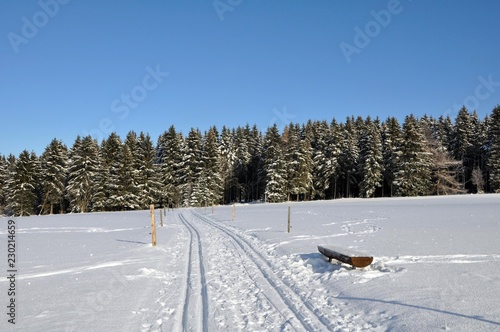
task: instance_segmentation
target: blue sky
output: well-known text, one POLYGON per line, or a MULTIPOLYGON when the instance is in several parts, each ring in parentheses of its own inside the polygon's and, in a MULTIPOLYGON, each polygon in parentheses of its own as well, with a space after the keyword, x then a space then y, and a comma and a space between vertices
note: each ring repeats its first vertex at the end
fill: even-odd
POLYGON ((0 155, 18 154, 25 149, 41 154, 53 138, 59 138, 70 148, 78 135, 92 134, 100 139, 115 130, 123 139, 129 130, 149 132, 154 141, 172 124, 185 134, 194 126, 205 132, 211 125, 232 127, 256 124, 263 132, 275 121, 281 128, 288 122, 306 123, 307 119, 344 121, 347 116, 396 117, 402 120, 407 114, 439 116, 449 114, 454 118, 461 105, 465 104, 482 118, 500 103, 500 46, 498 17, 500 2, 492 0, 476 1, 304 1, 239 0, 175 1, 147 0, 114 1, 52 0, 30 1, 5 0, 0 3, 0 155))

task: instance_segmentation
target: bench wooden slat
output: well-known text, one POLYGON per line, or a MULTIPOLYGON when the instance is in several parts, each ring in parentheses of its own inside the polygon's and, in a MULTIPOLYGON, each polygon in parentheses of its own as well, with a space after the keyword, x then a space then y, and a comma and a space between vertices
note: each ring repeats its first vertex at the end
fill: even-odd
POLYGON ((362 268, 370 265, 373 261, 373 256, 367 256, 363 254, 353 252, 352 250, 329 247, 329 248, 322 246, 318 246, 319 252, 328 257, 330 262, 334 259, 350 265, 356 267, 362 268))

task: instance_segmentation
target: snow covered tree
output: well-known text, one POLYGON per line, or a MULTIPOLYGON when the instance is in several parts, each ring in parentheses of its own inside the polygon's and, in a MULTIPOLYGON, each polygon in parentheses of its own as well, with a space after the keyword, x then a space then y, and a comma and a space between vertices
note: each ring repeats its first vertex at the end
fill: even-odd
POLYGON ((148 208, 152 204, 158 203, 160 199, 161 185, 157 162, 156 161, 156 151, 149 135, 142 132, 139 135, 137 143, 137 155, 138 159, 136 161, 138 166, 137 181, 139 201, 142 209, 148 208))
POLYGON ((340 126, 341 136, 339 162, 339 174, 341 182, 344 186, 343 196, 348 197, 355 195, 356 187, 352 188, 358 184, 357 169, 359 156, 358 131, 352 118, 347 118, 346 123, 340 126))
POLYGON ((267 129, 264 142, 264 168, 266 176, 265 196, 267 202, 282 202, 287 200, 287 192, 286 171, 284 157, 283 157, 281 137, 276 124, 267 129))
POLYGON ((179 169, 182 162, 182 154, 181 149, 183 142, 183 138, 181 133, 177 133, 174 126, 170 126, 170 128, 159 137, 157 145, 157 159, 160 166, 160 181, 162 185, 161 193, 161 197, 164 204, 171 204, 177 206, 181 204, 181 184, 180 180, 181 176, 179 169))
POLYGON ((38 202, 39 178, 40 172, 38 159, 34 152, 29 153, 26 149, 18 157, 7 181, 7 187, 8 195, 7 202, 9 211, 18 216, 27 216, 36 214, 39 201, 38 202))
POLYGON ((491 146, 489 158, 488 162, 489 174, 490 185, 493 192, 500 193, 500 104, 492 110, 489 132, 490 142, 491 146))
POLYGON ((262 160, 263 140, 262 134, 255 124, 250 130, 247 130, 248 151, 250 156, 247 168, 248 175, 246 176, 248 190, 246 200, 249 201, 258 200, 263 197, 264 180, 263 173, 263 158, 262 160))
POLYGON ((221 175, 223 179, 224 196, 223 199, 224 203, 229 203, 233 200, 232 195, 232 191, 234 176, 234 166, 236 158, 235 148, 233 136, 231 130, 224 126, 223 126, 221 134, 220 144, 221 168, 221 175))
POLYGON ((427 141, 417 119, 412 115, 406 117, 403 125, 402 142, 400 147, 396 154, 396 166, 394 184, 395 190, 398 195, 405 196, 427 195, 429 193, 431 184, 431 176, 430 153, 427 148, 427 141))
POLYGON ((127 134, 123 144, 121 154, 122 160, 119 171, 119 185, 123 194, 121 198, 121 207, 126 210, 132 210, 141 209, 142 207, 139 196, 139 189, 138 185, 140 169, 139 169, 140 165, 138 151, 138 141, 137 134, 133 131, 129 131, 127 134))
POLYGON ((299 124, 293 124, 293 123, 285 127, 282 140, 284 145, 284 157, 287 170, 287 188, 288 200, 290 200, 293 194, 298 201, 300 196, 305 197, 310 191, 312 187, 312 153, 309 139, 305 139, 301 134, 301 129, 299 124))
POLYGON ((205 183, 204 205, 220 204, 223 194, 223 181, 221 173, 221 162, 218 139, 218 132, 216 127, 212 127, 205 135, 203 142, 203 156, 204 166, 201 178, 204 179, 205 183))
POLYGON ((0 155, 0 215, 1 215, 5 214, 6 210, 6 196, 7 192, 6 190, 8 175, 8 163, 6 158, 2 155, 0 155))
POLYGON ((330 186, 336 170, 338 166, 338 157, 339 153, 338 144, 335 139, 331 128, 326 121, 325 121, 310 123, 312 135, 311 141, 312 157, 312 187, 313 189, 312 198, 318 198, 322 199, 326 198, 326 192, 330 186))
POLYGON ((66 186, 68 157, 68 149, 62 142, 54 138, 46 148, 40 159, 41 171, 42 198, 41 213, 46 213, 53 214, 56 208, 62 214, 64 211, 64 203, 66 186))
POLYGON ((70 201, 70 207, 72 212, 87 212, 91 211, 95 193, 97 192, 96 187, 96 182, 99 172, 99 147, 97 142, 89 135, 82 139, 79 135, 69 153, 68 177, 67 194, 70 201))
POLYGON ((361 180, 359 185, 360 189, 360 196, 365 197, 373 197, 377 188, 382 187, 383 177, 383 165, 382 148, 380 128, 377 123, 372 121, 370 117, 367 117, 363 129, 361 133, 360 142, 359 171, 361 180))
POLYGON ((184 145, 182 149, 184 153, 181 165, 182 197, 182 206, 197 206, 202 203, 199 201, 199 197, 202 193, 199 191, 203 190, 199 186, 195 188, 195 185, 201 176, 203 169, 203 154, 202 147, 203 145, 201 132, 197 129, 191 128, 184 142, 184 145))
POLYGON ((382 125, 381 133, 382 139, 382 152, 384 168, 384 180, 389 190, 389 196, 393 196, 394 191, 393 184, 395 177, 395 172, 397 168, 396 162, 397 158, 397 152, 402 144, 402 136, 401 127, 398 121, 395 117, 389 117, 382 125))
POLYGON ((439 138, 439 134, 437 122, 430 118, 425 117, 421 121, 421 128, 424 133, 427 144, 427 148, 429 152, 432 184, 430 194, 442 195, 459 194, 467 192, 463 189, 463 185, 457 180, 457 174, 461 172, 463 166, 461 160, 455 160, 448 151, 439 138))
POLYGON ((124 193, 120 185, 120 170, 122 166, 122 143, 120 138, 117 134, 113 132, 102 142, 100 150, 100 163, 98 181, 95 181, 100 185, 96 186, 96 191, 93 208, 94 211, 117 211, 122 210, 123 198, 124 193))

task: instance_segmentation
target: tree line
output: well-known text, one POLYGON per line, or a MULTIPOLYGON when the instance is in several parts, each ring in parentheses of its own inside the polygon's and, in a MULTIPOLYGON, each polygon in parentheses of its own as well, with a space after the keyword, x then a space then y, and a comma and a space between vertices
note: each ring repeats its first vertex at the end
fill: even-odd
POLYGON ((500 105, 482 120, 465 108, 460 109, 453 122, 449 116, 439 118, 406 116, 402 125, 394 116, 382 121, 368 117, 348 117, 344 122, 310 121, 304 124, 290 123, 281 132, 275 124, 262 133, 255 125, 231 129, 224 127, 219 131, 215 126, 203 133, 193 127, 186 136, 172 126, 160 136, 155 145, 148 133, 130 131, 123 140, 114 132, 100 143, 90 136, 76 138, 70 149, 59 139, 53 139, 40 156, 25 150, 18 156, 0 156, 0 214, 24 216, 22 215, 146 209, 151 203, 160 206, 202 206, 255 201, 278 202, 293 200, 315 200, 351 197, 378 197, 457 194, 466 193, 500 192, 500 105))

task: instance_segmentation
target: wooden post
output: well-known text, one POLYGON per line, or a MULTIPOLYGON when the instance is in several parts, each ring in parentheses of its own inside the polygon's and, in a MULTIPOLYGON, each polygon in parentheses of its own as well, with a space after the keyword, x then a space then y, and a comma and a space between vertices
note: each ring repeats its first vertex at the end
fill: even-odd
POLYGON ((166 206, 165 208, 164 206, 163 211, 164 216, 166 216, 166 206))
POLYGON ((214 213, 214 205, 212 203, 212 216, 214 213))
POLYGON ((288 233, 290 233, 291 225, 291 209, 289 205, 288 210, 288 233))
POLYGON ((161 211, 161 209, 159 214, 160 216, 161 227, 165 226, 163 224, 163 216, 161 211))
POLYGON ((156 232, 155 219, 154 210, 154 206, 152 203, 150 206, 151 221, 152 233, 152 246, 156 246, 156 232))
POLYGON ((235 217, 235 205, 233 202, 232 213, 232 221, 234 221, 235 217))

